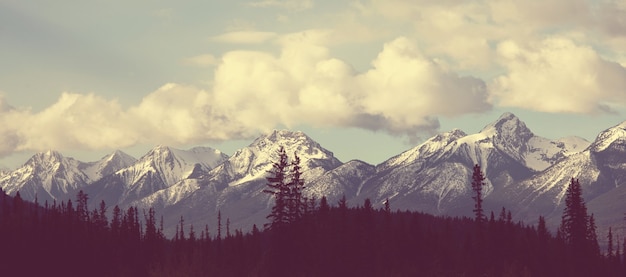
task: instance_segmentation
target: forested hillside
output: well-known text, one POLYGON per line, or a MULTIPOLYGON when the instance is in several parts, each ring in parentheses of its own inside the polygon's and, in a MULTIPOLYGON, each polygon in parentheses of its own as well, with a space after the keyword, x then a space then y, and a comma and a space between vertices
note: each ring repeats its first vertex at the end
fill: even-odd
POLYGON ((2 191, 0 198, 0 235, 1 239, 0 266, 3 276, 46 276, 50 275, 77 276, 592 276, 619 276, 624 272, 620 243, 610 255, 601 255, 598 251, 574 252, 565 239, 551 235, 542 224, 539 228, 512 222, 506 210, 490 216, 482 223, 466 218, 439 217, 413 212, 392 211, 393 203, 380 210, 374 209, 367 200, 356 208, 348 208, 345 201, 329 205, 324 198, 317 203, 310 200, 301 219, 286 225, 261 231, 257 228, 246 234, 228 227, 228 219, 216 219, 219 234, 208 234, 206 226, 187 226, 181 217, 178 234, 170 240, 162 235, 158 218, 152 211, 144 211, 133 208, 124 211, 101 204, 101 208, 90 212, 85 209, 89 196, 79 193, 75 201, 40 205, 23 201, 20 196, 9 197, 2 191), (107 218, 107 209, 112 209, 113 217, 107 218))

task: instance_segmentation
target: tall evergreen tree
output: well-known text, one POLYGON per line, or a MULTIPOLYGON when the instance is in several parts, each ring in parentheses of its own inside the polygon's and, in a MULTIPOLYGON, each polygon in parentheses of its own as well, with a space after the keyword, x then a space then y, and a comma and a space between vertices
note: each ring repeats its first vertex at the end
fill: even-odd
POLYGON ((594 215, 592 213, 589 217, 589 219, 587 229, 587 249, 585 250, 588 250, 590 254, 596 255, 600 255, 600 248, 598 242, 597 231, 597 227, 595 223, 594 215))
POLYGON ((550 235, 550 234, 546 226, 546 222, 544 217, 543 216, 539 216, 539 218, 537 230, 538 235, 540 239, 547 239, 550 235))
POLYGON ((270 214, 266 217, 271 221, 268 225, 269 228, 274 228, 282 226, 289 223, 288 210, 288 203, 290 192, 285 180, 288 167, 287 155, 283 146, 282 145, 278 151, 278 161, 273 163, 271 171, 272 176, 266 178, 269 189, 263 190, 264 193, 271 194, 275 199, 275 203, 270 214))
POLYGON ((287 213, 290 221, 301 218, 304 213, 306 203, 303 201, 302 192, 305 187, 304 182, 301 175, 302 175, 300 164, 300 159, 298 155, 294 152, 294 158, 291 163, 291 167, 290 171, 291 179, 289 183, 287 183, 289 193, 287 201, 287 213))
POLYGON ((485 184, 484 182, 485 178, 483 174, 479 165, 476 163, 473 169, 472 183, 471 183, 473 194, 472 198, 474 199, 475 203, 474 209, 475 217, 476 222, 481 223, 484 221, 485 217, 483 212, 482 203, 483 202, 482 189, 485 184))
POLYGON ((89 221, 88 197, 88 196, 89 195, 85 194, 81 189, 77 194, 76 199, 76 214, 80 222, 85 222, 89 221))
POLYGON ((221 210, 218 210, 218 214, 217 218, 218 222, 217 237, 217 240, 221 240, 221 230, 222 226, 221 219, 221 210))
POLYGON ((573 247, 575 251, 584 251, 588 244, 589 234, 589 220, 585 203, 582 194, 582 190, 579 181, 576 179, 572 178, 566 192, 565 206, 560 227, 559 228, 564 239, 567 244, 573 247))

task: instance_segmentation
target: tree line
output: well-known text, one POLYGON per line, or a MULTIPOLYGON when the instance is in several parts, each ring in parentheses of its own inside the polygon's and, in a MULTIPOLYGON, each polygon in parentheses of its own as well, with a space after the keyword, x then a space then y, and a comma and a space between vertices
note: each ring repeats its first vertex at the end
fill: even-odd
MULTIPOLYGON (((304 198, 301 193, 304 186, 297 157, 290 162, 283 151, 275 165, 269 175, 267 192, 277 200, 268 218, 269 224, 261 230, 255 226, 247 233, 237 230, 221 235, 221 214, 217 220, 219 234, 210 234, 207 226, 197 229, 181 220, 175 236, 167 239, 163 234, 163 223, 152 210, 143 211, 133 207, 124 210, 114 206, 110 214, 104 201, 94 210, 87 210, 89 196, 79 191, 74 201, 38 204, 23 201, 18 193, 14 198, 0 192, 0 276, 37 276, 54 275, 77 276, 622 276, 626 274, 623 250, 619 242, 603 255, 599 250, 592 216, 587 213, 578 181, 572 179, 566 195, 566 205, 561 226, 555 236, 549 232, 542 217, 536 227, 513 221, 510 212, 503 208, 497 216, 492 212, 487 217, 478 201, 474 210, 476 218, 435 216, 413 211, 394 211, 392 202, 386 201, 381 209, 374 208, 370 200, 349 205, 344 197, 338 203, 329 203, 324 196, 319 201, 304 198)), ((481 199, 484 179, 479 167, 474 169, 474 200, 481 199)))

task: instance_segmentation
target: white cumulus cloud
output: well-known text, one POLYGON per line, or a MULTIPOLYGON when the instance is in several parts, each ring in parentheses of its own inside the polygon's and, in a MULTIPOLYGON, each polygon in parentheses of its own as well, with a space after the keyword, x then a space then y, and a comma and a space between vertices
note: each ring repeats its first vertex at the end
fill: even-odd
POLYGON ((414 137, 436 131, 438 127, 437 116, 482 112, 491 108, 487 101, 487 92, 483 80, 471 77, 461 77, 423 55, 415 41, 402 37, 387 43, 372 63, 372 68, 365 72, 357 72, 347 63, 331 56, 328 48, 308 40, 286 39, 281 42, 282 49, 279 55, 257 51, 231 51, 223 55, 216 66, 212 87, 203 89, 193 86, 170 83, 145 96, 138 104, 125 108, 115 100, 109 100, 94 94, 63 93, 56 103, 39 112, 13 108, 0 98, 0 133, 5 141, 0 148, 0 156, 16 151, 54 149, 115 149, 140 144, 162 144, 177 145, 254 137, 260 132, 283 126, 304 125, 330 127, 357 127, 414 137))
POLYGON ((611 110, 611 105, 626 105, 626 69, 617 63, 611 62, 604 59, 591 47, 578 44, 567 38, 551 37, 538 43, 522 44, 512 41, 506 41, 499 44, 498 51, 502 64, 507 68, 507 73, 495 79, 491 86, 492 100, 499 105, 505 107, 516 107, 545 112, 592 113, 611 110))

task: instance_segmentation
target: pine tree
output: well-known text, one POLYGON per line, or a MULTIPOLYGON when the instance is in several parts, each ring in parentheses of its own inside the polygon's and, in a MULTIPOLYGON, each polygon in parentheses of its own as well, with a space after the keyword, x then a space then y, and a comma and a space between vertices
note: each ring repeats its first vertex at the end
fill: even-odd
POLYGON ((153 208, 150 208, 147 214, 146 214, 144 210, 145 229, 144 240, 150 242, 148 243, 153 243, 159 238, 158 233, 158 231, 156 225, 155 212, 153 208))
POLYGON ((473 169, 472 183, 471 183, 474 196, 472 196, 475 202, 474 210, 473 211, 475 214, 475 218, 476 222, 480 224, 484 221, 485 217, 483 213, 482 203, 483 201, 482 191, 482 187, 486 185, 484 182, 485 178, 483 174, 479 165, 476 163, 473 169))
POLYGON ((584 251, 589 235, 588 229, 589 221, 586 206, 582 196, 582 190, 580 184, 576 179, 572 178, 569 187, 567 188, 565 200, 565 206, 560 227, 565 242, 579 251, 584 251))
POLYGON ((608 240, 606 257, 610 260, 613 260, 614 256, 613 246, 614 246, 612 230, 612 227, 609 227, 609 230, 607 236, 607 240, 608 240))
POLYGON ((588 216, 586 205, 582 196, 582 187, 577 179, 572 178, 566 192, 565 199, 565 206, 560 227, 559 228, 562 238, 565 243, 569 248, 569 253, 573 259, 571 262, 575 265, 572 274, 578 274, 587 275, 587 269, 581 267, 583 263, 595 263, 600 254, 597 238, 595 221, 593 215, 588 216))
POLYGON ((293 221, 301 218, 304 213, 305 206, 306 204, 303 200, 302 195, 302 191, 305 187, 304 185, 304 181, 301 176, 302 174, 300 164, 300 159, 295 152, 294 155, 294 159, 291 164, 290 175, 291 175, 291 179, 289 183, 287 183, 288 191, 287 205, 287 209, 288 221, 293 221))
POLYGON ((76 200, 76 214, 80 222, 88 222, 89 220, 88 199, 88 195, 86 194, 81 190, 77 193, 76 200))
POLYGON ((120 208, 116 205, 113 210, 111 225, 111 230, 114 236, 119 236, 121 232, 122 214, 122 212, 120 208))
POLYGON ((600 255, 600 250, 598 242, 597 231, 597 227, 595 223, 594 215, 592 214, 589 218, 587 229, 587 250, 588 250, 590 254, 596 255, 600 255))
POLYGON ((543 216, 539 216, 539 218, 537 230, 538 235, 541 240, 547 240, 550 235, 548 230, 546 226, 545 218, 543 216))
POLYGON ((218 221, 217 238, 218 241, 221 240, 221 230, 222 226, 221 221, 221 210, 218 210, 218 215, 217 219, 218 221))
POLYGON ((179 226, 180 226, 179 230, 180 234, 179 235, 179 239, 184 241, 185 239, 184 224, 184 220, 183 216, 180 217, 179 226))
POLYGON ((330 207, 327 201, 327 200, 326 196, 322 196, 321 200, 320 201, 319 210, 321 214, 325 214, 329 212, 330 211, 330 207))
POLYGON ((271 221, 268 225, 269 228, 277 228, 289 223, 288 210, 288 203, 290 195, 290 191, 285 181, 285 177, 288 165, 287 156, 284 147, 281 146, 278 152, 279 160, 273 163, 273 169, 269 172, 273 175, 266 178, 268 182, 267 185, 270 188, 262 191, 265 193, 271 194, 275 199, 275 203, 270 214, 266 217, 271 221))

